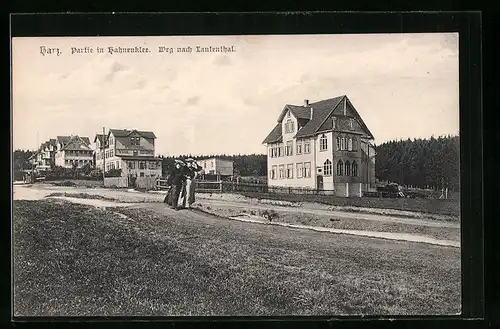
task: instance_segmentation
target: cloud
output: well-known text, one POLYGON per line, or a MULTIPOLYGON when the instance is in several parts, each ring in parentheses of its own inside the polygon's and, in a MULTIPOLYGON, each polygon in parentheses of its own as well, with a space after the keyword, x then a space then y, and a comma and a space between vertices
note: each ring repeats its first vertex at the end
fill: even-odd
MULTIPOLYGON (((29 55, 30 43, 26 41, 13 58, 14 143, 26 149, 36 138, 31 121, 37 121, 41 139, 54 133, 53 127, 82 135, 91 135, 106 127, 135 127, 154 131, 158 138, 157 142, 158 152, 165 154, 187 150, 191 152, 242 153, 262 150, 261 142, 273 127, 284 104, 301 104, 305 98, 311 102, 347 94, 377 138, 377 142, 407 134, 418 136, 448 130, 455 132, 458 128, 458 58, 454 50, 458 38, 448 35, 397 35, 368 36, 358 35, 326 36, 268 36, 205 38, 166 37, 162 39, 148 38, 148 44, 152 47, 157 42, 173 44, 234 43, 238 52, 224 55, 216 54, 169 56, 154 54, 143 56, 122 55, 70 56, 55 59, 47 58, 35 60, 29 55), (398 124, 387 129, 387 117, 398 124), (439 117, 437 122, 428 123, 428 117, 439 117)), ((92 38, 92 43, 110 43, 109 39, 92 38)), ((62 38, 53 42, 63 47, 69 40, 62 38)), ((133 38, 118 41, 124 45, 137 41, 133 38)), ((31 43, 36 46, 39 42, 35 39, 31 43)), ((80 42, 71 38, 73 44, 80 42)))
POLYGON ((195 105, 199 103, 200 99, 200 97, 196 96, 188 98, 186 102, 184 103, 189 106, 190 105, 195 105))

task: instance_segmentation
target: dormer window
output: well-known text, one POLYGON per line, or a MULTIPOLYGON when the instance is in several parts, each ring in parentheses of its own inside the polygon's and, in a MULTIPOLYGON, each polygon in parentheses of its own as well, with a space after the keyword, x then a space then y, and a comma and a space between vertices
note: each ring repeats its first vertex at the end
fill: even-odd
POLYGON ((138 137, 131 137, 131 145, 139 146, 140 144, 140 138, 138 137))

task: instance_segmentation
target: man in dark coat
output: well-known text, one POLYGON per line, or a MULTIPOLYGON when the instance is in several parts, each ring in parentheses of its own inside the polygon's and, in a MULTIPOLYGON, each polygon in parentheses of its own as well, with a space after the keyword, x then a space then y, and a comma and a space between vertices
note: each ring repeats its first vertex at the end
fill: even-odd
POLYGON ((167 195, 169 205, 174 209, 177 210, 179 209, 178 205, 179 197, 181 193, 183 185, 185 179, 184 173, 185 169, 185 163, 180 160, 175 160, 175 164, 173 168, 171 168, 167 181, 167 185, 170 187, 167 195))

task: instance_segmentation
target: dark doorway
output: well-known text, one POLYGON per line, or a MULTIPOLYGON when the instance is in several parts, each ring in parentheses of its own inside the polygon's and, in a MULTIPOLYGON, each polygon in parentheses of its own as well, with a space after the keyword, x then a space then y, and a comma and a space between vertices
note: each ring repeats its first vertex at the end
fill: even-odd
POLYGON ((316 184, 317 190, 323 190, 323 177, 322 175, 318 175, 317 178, 317 182, 316 184))

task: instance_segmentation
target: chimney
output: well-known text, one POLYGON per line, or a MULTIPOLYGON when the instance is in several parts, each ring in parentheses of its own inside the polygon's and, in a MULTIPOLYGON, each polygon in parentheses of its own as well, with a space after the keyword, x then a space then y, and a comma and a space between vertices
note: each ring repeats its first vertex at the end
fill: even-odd
POLYGON ((312 107, 309 109, 311 109, 310 114, 310 120, 312 120, 313 116, 313 111, 314 111, 312 107))
POLYGON ((304 102, 304 107, 308 107, 309 105, 309 100, 305 99, 304 102))

